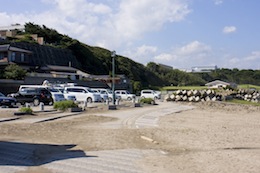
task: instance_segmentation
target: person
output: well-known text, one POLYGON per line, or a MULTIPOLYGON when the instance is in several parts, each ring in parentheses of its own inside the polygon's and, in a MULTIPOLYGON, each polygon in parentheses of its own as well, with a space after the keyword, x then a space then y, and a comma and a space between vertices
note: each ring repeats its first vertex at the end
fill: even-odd
POLYGON ((48 80, 44 80, 42 85, 45 86, 49 86, 49 81, 48 80))

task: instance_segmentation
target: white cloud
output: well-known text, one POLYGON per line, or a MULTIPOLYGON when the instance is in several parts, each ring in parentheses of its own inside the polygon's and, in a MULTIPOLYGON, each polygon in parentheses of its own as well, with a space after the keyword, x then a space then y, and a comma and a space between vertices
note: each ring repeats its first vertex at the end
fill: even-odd
POLYGON ((259 66, 260 64, 260 51, 254 51, 251 53, 252 54, 244 58, 246 62, 247 61, 254 61, 258 62, 259 66))
POLYGON ((146 55, 151 53, 155 53, 157 51, 157 47, 153 46, 141 45, 143 46, 138 47, 137 50, 137 54, 140 55, 146 55))
POLYGON ((177 58, 176 56, 172 54, 163 53, 159 55, 154 57, 155 62, 167 62, 172 61, 177 58))
POLYGON ((219 5, 223 3, 223 0, 214 0, 215 5, 219 5))
POLYGON ((36 13, 25 10, 28 12, 21 14, 15 14, 0 13, 0 18, 2 25, 9 25, 13 23, 17 23, 24 24, 26 21, 56 29, 60 33, 68 35, 90 45, 101 46, 112 50, 113 49, 117 50, 130 46, 134 41, 139 40, 148 33, 160 30, 166 23, 178 22, 185 19, 185 17, 189 14, 190 10, 188 7, 188 0, 129 0, 107 1, 81 0, 40 0, 45 5, 49 7, 43 12, 36 13))
POLYGON ((234 26, 225 26, 223 29, 223 33, 227 34, 236 32, 237 28, 234 26))
POLYGON ((160 62, 177 68, 191 68, 192 66, 209 65, 214 65, 212 64, 208 64, 208 63, 207 59, 210 58, 212 50, 211 47, 205 44, 198 41, 193 41, 181 47, 175 47, 172 52, 168 53, 163 53, 154 57, 154 61, 156 62, 160 62))
POLYGON ((207 53, 211 50, 210 46, 207 45, 198 41, 194 41, 182 47, 177 49, 178 54, 183 55, 189 55, 187 56, 196 54, 198 55, 201 54, 201 55, 207 53))
POLYGON ((230 68, 247 69, 260 69, 260 51, 254 51, 249 54, 249 55, 242 57, 236 56, 229 54, 223 57, 221 64, 223 68, 230 68))
POLYGON ((128 50, 123 52, 123 54, 126 56, 130 57, 134 60, 140 63, 145 64, 149 62, 154 61, 153 58, 157 52, 158 48, 154 46, 143 45, 134 49, 126 49, 128 50))

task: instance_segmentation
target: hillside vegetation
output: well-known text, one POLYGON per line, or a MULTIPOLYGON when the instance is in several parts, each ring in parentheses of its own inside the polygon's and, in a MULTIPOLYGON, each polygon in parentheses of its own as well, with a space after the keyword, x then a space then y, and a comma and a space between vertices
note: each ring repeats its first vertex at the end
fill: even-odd
MULTIPOLYGON (((205 83, 218 79, 228 82, 233 82, 239 84, 249 84, 260 85, 260 70, 250 70, 228 69, 219 69, 210 73, 188 73, 175 69, 167 69, 153 62, 149 63, 145 66, 132 60, 129 58, 117 55, 115 62, 116 74, 124 74, 132 81, 133 85, 137 85, 141 88, 145 88, 159 86, 170 86, 168 85, 177 86, 196 85, 198 86, 205 85, 205 83)), ((69 37, 69 36, 60 34, 56 30, 48 28, 45 25, 41 26, 31 23, 27 23, 25 26, 25 31, 18 34, 26 36, 22 39, 16 39, 10 38, 10 40, 17 42, 28 42, 32 44, 36 44, 29 35, 32 34, 37 34, 41 37, 44 37, 45 42, 45 46, 57 48, 71 51, 77 62, 75 63, 79 69, 91 74, 111 74, 111 51, 103 48, 90 46, 80 42, 77 40, 69 37)), ((64 64, 68 64, 68 62, 64 62, 64 64)))

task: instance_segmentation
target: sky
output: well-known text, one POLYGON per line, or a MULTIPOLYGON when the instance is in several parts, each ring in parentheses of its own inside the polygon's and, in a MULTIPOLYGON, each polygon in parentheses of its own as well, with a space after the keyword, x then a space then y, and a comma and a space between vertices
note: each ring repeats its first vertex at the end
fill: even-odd
POLYGON ((216 66, 219 68, 230 68, 247 69, 260 70, 260 24, 259 20, 260 14, 260 0, 13 0, 9 1, 5 0, 0 0, 0 27, 18 23, 22 25, 28 22, 40 25, 44 25, 58 31, 91 46, 97 46, 105 48, 112 51, 115 50, 118 55, 127 57, 137 62, 145 65, 149 62, 159 63, 171 66, 178 69, 189 69, 200 66, 216 66))

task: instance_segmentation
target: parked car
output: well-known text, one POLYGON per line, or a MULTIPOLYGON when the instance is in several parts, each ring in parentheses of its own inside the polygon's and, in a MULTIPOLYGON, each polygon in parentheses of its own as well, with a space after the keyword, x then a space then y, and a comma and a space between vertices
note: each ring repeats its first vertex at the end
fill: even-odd
POLYGON ((22 104, 29 103, 33 103, 34 106, 38 106, 42 101, 45 104, 52 104, 53 102, 52 96, 49 90, 45 88, 25 88, 27 89, 22 89, 22 90, 17 92, 17 93, 11 95, 18 101, 16 102, 18 102, 22 104))
POLYGON ((67 99, 65 98, 63 93, 57 89, 53 88, 49 88, 47 89, 51 92, 52 96, 54 102, 63 101, 67 99))
POLYGON ((2 93, 0 91, 0 106, 4 106, 13 107, 16 105, 17 100, 16 99, 11 97, 7 97, 2 93))
MULTIPOLYGON (((99 89, 101 91, 99 92, 103 92, 107 93, 108 97, 108 100, 111 102, 113 98, 113 94, 112 90, 108 89, 104 89, 103 88, 99 89)), ((119 95, 115 94, 115 98, 116 100, 120 100, 121 98, 119 95)))
POLYGON ((93 102, 101 102, 102 100, 101 96, 99 95, 101 94, 94 93, 90 88, 81 86, 74 86, 72 87, 65 87, 64 91, 64 95, 71 94, 71 95, 75 95, 77 101, 81 102, 85 102, 86 101, 90 103, 93 102))
POLYGON ((69 93, 64 94, 64 88, 60 87, 54 87, 54 89, 56 89, 60 91, 63 95, 66 100, 69 100, 76 101, 76 96, 75 95, 67 94, 69 93))
POLYGON ((116 95, 120 96, 122 100, 128 100, 128 101, 132 100, 136 98, 136 95, 135 94, 131 94, 129 91, 125 90, 116 90, 115 93, 116 95))
POLYGON ((151 90, 142 90, 141 93, 141 97, 140 95, 141 100, 143 98, 150 98, 154 99, 154 100, 162 98, 161 97, 161 93, 157 91, 151 90))
POLYGON ((102 92, 100 89, 94 88, 92 88, 90 89, 96 93, 100 94, 101 98, 102 98, 102 102, 104 102, 108 99, 108 95, 107 92, 102 90, 102 92))
POLYGON ((76 97, 73 95, 68 95, 70 94, 65 95, 63 94, 64 90, 64 88, 59 87, 55 87, 40 85, 20 85, 19 90, 20 91, 27 88, 44 88, 48 89, 51 92, 52 96, 54 102, 66 100, 71 100, 76 101, 76 97))

